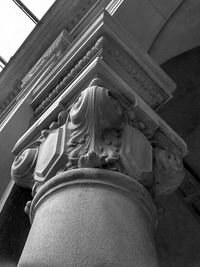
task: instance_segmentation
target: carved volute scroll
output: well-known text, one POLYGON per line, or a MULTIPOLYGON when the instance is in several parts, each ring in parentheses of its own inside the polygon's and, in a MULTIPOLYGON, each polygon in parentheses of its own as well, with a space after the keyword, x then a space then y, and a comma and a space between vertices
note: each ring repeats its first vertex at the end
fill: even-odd
POLYGON ((16 184, 18 184, 24 187, 32 188, 32 187, 34 183, 34 171, 36 164, 38 151, 38 147, 36 148, 29 148, 24 151, 17 156, 12 166, 11 172, 11 176, 12 176, 16 184))
POLYGON ((40 186, 60 172, 77 168, 98 168, 107 169, 123 173, 138 181, 148 189, 154 196, 169 193, 176 189, 183 179, 184 175, 182 160, 177 154, 160 145, 155 145, 156 141, 154 136, 154 132, 143 124, 138 118, 134 110, 134 103, 130 106, 125 105, 123 101, 111 91, 103 86, 103 82, 96 78, 90 84, 79 96, 71 107, 69 111, 63 111, 59 114, 57 122, 52 123, 48 129, 42 131, 40 140, 35 142, 36 146, 27 147, 21 154, 17 156, 13 164, 12 171, 12 175, 16 182, 26 186, 32 186, 34 176, 33 196, 40 186))

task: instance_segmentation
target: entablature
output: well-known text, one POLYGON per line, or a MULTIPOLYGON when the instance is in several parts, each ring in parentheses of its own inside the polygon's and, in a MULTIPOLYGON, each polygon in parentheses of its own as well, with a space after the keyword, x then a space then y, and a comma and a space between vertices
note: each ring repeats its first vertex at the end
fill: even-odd
POLYGON ((172 81, 146 53, 136 44, 129 37, 125 30, 104 10, 94 17, 93 23, 88 25, 73 42, 66 32, 64 40, 68 39, 65 51, 62 50, 62 54, 53 64, 46 59, 50 63, 44 63, 49 51, 54 51, 51 47, 31 71, 25 77, 23 86, 25 91, 27 86, 32 92, 32 100, 31 104, 37 117, 46 109, 71 82, 95 57, 99 56, 119 74, 124 77, 131 86, 135 84, 136 89, 142 98, 154 108, 158 107, 170 99, 175 88, 175 85, 172 81), (43 71, 39 75, 38 65, 43 71), (30 83, 27 85, 27 80, 30 83))

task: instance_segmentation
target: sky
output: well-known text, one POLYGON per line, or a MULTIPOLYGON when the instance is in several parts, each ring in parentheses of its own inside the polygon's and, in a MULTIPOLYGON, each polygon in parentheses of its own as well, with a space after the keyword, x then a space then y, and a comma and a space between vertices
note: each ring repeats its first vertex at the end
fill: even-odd
MULTIPOLYGON (((0 56, 4 58, 8 62, 11 56, 13 56, 16 51, 36 25, 12 0, 0 0, 0 56)), ((21 0, 32 13, 39 19, 43 18, 42 17, 53 3, 56 0, 21 0)))

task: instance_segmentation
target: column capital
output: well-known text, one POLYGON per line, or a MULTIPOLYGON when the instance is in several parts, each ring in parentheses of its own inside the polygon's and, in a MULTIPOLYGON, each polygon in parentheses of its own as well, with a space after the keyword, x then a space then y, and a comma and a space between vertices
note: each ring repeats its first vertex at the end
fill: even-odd
POLYGON ((64 47, 61 57, 57 58, 56 64, 50 72, 46 73, 45 78, 39 77, 42 73, 37 71, 37 65, 29 78, 29 86, 33 85, 31 105, 35 114, 36 121, 21 138, 14 147, 13 152, 16 156, 11 173, 14 180, 23 186, 33 186, 33 195, 48 181, 59 173, 79 168, 97 168, 111 170, 122 173, 129 176, 145 187, 153 197, 172 192, 179 186, 184 176, 184 171, 182 159, 187 153, 186 143, 156 114, 155 109, 171 98, 175 85, 171 80, 151 58, 133 41, 122 27, 112 17, 106 10, 90 13, 83 24, 74 32, 76 39, 70 39, 71 44, 64 47))
MULTIPOLYGON (((187 154, 187 145, 156 113, 156 109, 170 99, 175 88, 175 84, 149 56, 139 46, 110 14, 101 8, 107 3, 98 0, 98 5, 91 10, 78 26, 54 44, 62 43, 62 47, 52 46, 24 80, 24 90, 30 93, 35 122, 15 145, 13 152, 16 156, 11 171, 13 179, 20 185, 32 188, 33 201, 27 203, 25 210, 33 223, 19 266, 63 266, 67 263, 71 266, 130 266, 158 266, 153 234, 156 223, 156 210, 153 199, 162 194, 173 192, 180 184, 184 177, 182 158, 187 154)), ((121 1, 114 1, 116 6, 121 1)))
POLYGON ((184 143, 180 143, 181 140, 172 131, 171 138, 162 132, 162 128, 155 124, 152 115, 151 120, 145 121, 145 116, 149 115, 145 109, 137 105, 137 98, 130 105, 130 100, 114 91, 104 87, 103 79, 95 78, 91 82, 80 94, 71 106, 69 110, 64 110, 58 115, 58 120, 53 122, 49 127, 41 132, 41 136, 22 151, 16 158, 13 164, 12 171, 12 175, 16 182, 24 186, 29 185, 34 183, 33 190, 33 195, 49 180, 53 178, 56 174, 65 171, 78 168, 94 168, 107 169, 126 174, 146 187, 152 195, 154 197, 160 194, 170 193, 178 187, 184 176, 182 159, 184 148, 184 143), (139 111, 143 111, 143 118, 140 114, 139 111))

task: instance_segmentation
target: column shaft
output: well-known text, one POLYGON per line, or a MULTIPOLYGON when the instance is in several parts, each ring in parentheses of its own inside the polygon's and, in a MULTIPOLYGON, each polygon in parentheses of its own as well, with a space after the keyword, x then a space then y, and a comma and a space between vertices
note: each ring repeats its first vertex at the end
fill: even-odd
POLYGON ((131 179, 127 176, 114 172, 94 169, 80 169, 66 172, 54 178, 45 184, 46 189, 42 192, 41 196, 36 195, 35 200, 32 205, 32 214, 34 214, 34 218, 30 233, 18 266, 78 266, 82 267, 99 266, 112 266, 127 267, 129 266, 154 267, 158 266, 152 231, 152 218, 150 214, 155 212, 154 208, 152 203, 144 203, 150 200, 150 198, 141 185, 131 179), (152 211, 148 210, 151 206, 152 211))

